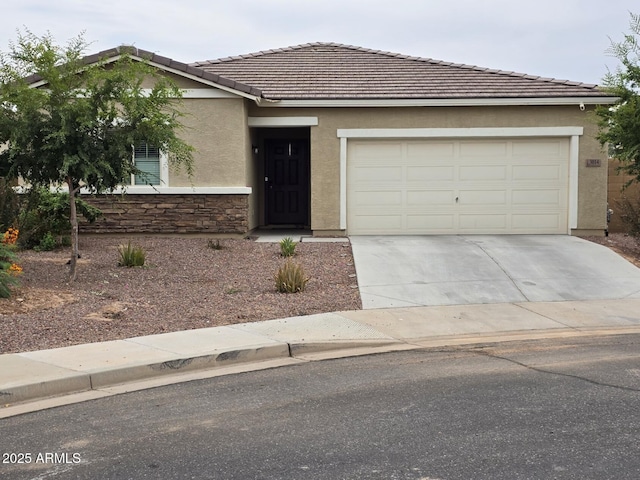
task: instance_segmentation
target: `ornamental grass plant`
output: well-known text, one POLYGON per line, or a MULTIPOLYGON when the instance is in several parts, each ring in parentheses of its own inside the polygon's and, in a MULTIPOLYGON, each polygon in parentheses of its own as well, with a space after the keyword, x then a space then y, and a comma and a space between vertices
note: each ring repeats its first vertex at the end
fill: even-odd
POLYGON ((301 264, 296 263, 289 259, 288 258, 278 270, 275 276, 276 290, 281 293, 295 293, 304 291, 309 280, 305 273, 304 269, 301 264))
POLYGON ((119 257, 118 266, 133 267, 144 266, 146 261, 146 251, 140 246, 136 245, 132 245, 130 240, 127 245, 120 245, 118 248, 119 257))

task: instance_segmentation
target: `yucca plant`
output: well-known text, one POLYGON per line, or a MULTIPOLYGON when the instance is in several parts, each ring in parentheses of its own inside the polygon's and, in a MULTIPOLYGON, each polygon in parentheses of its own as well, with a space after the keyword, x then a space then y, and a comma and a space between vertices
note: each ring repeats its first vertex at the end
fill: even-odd
POLYGON ((289 257, 295 255, 295 250, 297 243, 293 241, 292 237, 287 237, 282 239, 279 243, 280 244, 281 256, 285 257, 289 257))
POLYGON ((120 245, 118 248, 119 257, 118 265, 128 267, 144 266, 146 259, 146 251, 140 246, 136 245, 132 245, 130 240, 127 245, 120 245))
POLYGON ((309 278, 306 276, 302 265, 293 262, 292 260, 288 259, 278 270, 275 276, 276 290, 281 293, 295 293, 304 291, 309 278))

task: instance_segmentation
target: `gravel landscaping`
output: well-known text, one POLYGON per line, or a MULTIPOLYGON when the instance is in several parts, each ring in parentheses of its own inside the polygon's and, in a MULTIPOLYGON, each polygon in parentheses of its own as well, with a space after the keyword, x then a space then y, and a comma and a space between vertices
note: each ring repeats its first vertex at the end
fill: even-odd
POLYGON ((118 245, 128 242, 126 238, 87 236, 81 238, 77 281, 71 285, 68 281, 69 248, 46 252, 23 251, 19 253, 20 263, 24 270, 20 277, 21 286, 10 299, 0 299, 0 354, 29 351, 176 331, 334 311, 360 309, 361 304, 349 241, 333 243, 298 243, 294 261, 302 264, 309 279, 305 291, 292 294, 276 293, 274 275, 284 262, 277 243, 258 243, 248 239, 220 239, 221 250, 211 249, 206 238, 139 237, 131 241, 147 251, 147 267, 118 267, 118 245))
MULTIPOLYGON (((132 268, 118 267, 118 246, 129 239, 120 237, 86 236, 80 239, 81 258, 78 262, 78 280, 71 285, 68 280, 69 249, 46 252, 23 251, 18 254, 24 270, 20 277, 21 285, 10 299, 0 299, 0 354, 52 348, 176 331, 335 311, 360 309, 361 305, 351 247, 347 240, 335 243, 299 243, 294 260, 302 265, 310 279, 304 292, 286 294, 276 293, 274 275, 284 261, 277 243, 257 243, 248 239, 220 239, 221 250, 211 249, 206 238, 135 237, 132 243, 142 246, 147 252, 147 266, 132 268)), ((626 234, 616 233, 606 237, 585 237, 590 240, 607 246, 640 267, 640 242, 626 234)))

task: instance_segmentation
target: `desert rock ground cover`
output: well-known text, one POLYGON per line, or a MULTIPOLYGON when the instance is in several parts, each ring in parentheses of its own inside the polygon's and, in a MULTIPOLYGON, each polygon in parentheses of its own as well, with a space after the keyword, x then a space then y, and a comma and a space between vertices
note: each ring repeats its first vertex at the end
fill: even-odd
POLYGON ((299 243, 293 260, 302 264, 309 279, 304 293, 286 294, 276 293, 274 275, 283 261, 278 243, 258 243, 248 239, 220 239, 221 250, 211 249, 206 238, 191 238, 141 237, 132 239, 132 243, 142 246, 147 252, 146 267, 127 268, 118 266, 118 245, 128 242, 126 238, 88 236, 81 239, 77 282, 68 283, 69 248, 46 252, 23 251, 18 254, 24 271, 20 276, 21 285, 9 299, 0 299, 0 354, 36 350, 145 335, 333 311, 357 309, 361 306, 351 248, 348 241, 333 243, 299 243))

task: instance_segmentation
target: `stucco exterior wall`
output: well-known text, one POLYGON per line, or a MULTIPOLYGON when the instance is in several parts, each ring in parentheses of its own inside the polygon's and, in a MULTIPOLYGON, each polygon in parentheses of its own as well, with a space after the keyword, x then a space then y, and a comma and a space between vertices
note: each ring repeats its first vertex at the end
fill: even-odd
POLYGON ((337 129, 362 128, 454 128, 583 126, 584 134, 579 141, 578 208, 578 230, 604 230, 606 222, 607 174, 607 156, 595 138, 597 131, 593 110, 588 107, 584 112, 577 106, 483 107, 333 108, 312 109, 308 108, 262 108, 251 104, 249 111, 249 116, 318 116, 318 126, 311 127, 311 226, 314 231, 333 231, 339 229, 340 197, 339 193, 340 142, 337 136, 337 129), (600 159, 602 167, 586 168, 586 159, 600 159))
POLYGON ((247 186, 249 175, 247 169, 250 160, 250 139, 247 124, 246 104, 243 98, 223 99, 183 99, 182 111, 186 114, 182 121, 185 127, 179 134, 184 140, 195 148, 194 159, 195 168, 193 178, 189 179, 184 171, 178 172, 170 171, 169 185, 173 187, 180 186, 232 187, 247 186))

